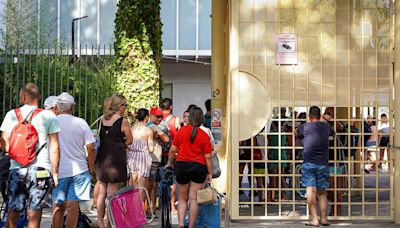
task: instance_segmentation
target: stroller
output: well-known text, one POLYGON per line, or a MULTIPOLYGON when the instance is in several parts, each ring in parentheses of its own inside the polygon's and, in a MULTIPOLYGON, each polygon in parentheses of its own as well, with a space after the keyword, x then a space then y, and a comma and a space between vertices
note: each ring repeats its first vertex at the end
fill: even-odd
MULTIPOLYGON (((6 227, 5 226, 7 220, 8 212, 8 207, 7 186, 8 178, 9 174, 10 160, 9 156, 4 153, 4 152, 0 150, 0 190, 3 200, 3 202, 1 206, 1 211, 3 211, 3 213, 1 216, 0 228, 6 227)), ((17 225, 17 228, 22 228, 27 227, 28 222, 27 215, 27 210, 25 209, 19 217, 17 225)))
POLYGON ((172 228, 171 222, 170 209, 170 203, 171 185, 173 184, 174 180, 174 170, 171 168, 164 169, 164 167, 160 167, 159 170, 160 177, 161 177, 159 190, 158 194, 161 203, 162 219, 162 228, 172 228))

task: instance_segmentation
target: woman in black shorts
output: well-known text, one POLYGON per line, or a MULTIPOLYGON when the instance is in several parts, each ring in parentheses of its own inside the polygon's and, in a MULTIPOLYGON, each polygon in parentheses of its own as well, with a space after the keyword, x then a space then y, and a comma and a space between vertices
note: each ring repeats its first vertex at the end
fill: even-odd
POLYGON ((190 110, 189 117, 189 125, 182 128, 176 134, 169 152, 169 160, 167 166, 171 166, 173 159, 176 155, 175 173, 179 191, 178 200, 178 213, 179 227, 184 227, 184 219, 187 208, 187 204, 189 199, 190 205, 189 224, 189 228, 193 228, 198 214, 197 191, 203 188, 205 181, 210 182, 212 178, 212 163, 211 158, 212 148, 208 134, 199 128, 204 123, 204 116, 201 108, 194 107, 190 110))

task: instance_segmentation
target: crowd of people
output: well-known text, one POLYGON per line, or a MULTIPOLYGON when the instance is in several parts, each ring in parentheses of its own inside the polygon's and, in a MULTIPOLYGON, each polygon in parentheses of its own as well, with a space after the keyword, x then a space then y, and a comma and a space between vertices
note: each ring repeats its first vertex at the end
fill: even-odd
MULTIPOLYGON (((359 158, 365 160, 365 174, 382 169, 385 162, 385 152, 389 160, 389 142, 390 126, 386 113, 381 113, 379 123, 370 114, 362 121, 349 120, 349 122, 335 120, 335 109, 331 107, 326 107, 322 116, 320 108, 314 107, 308 111, 308 118, 306 112, 295 113, 286 116, 286 109, 282 108, 279 115, 275 115, 262 131, 255 137, 240 142, 239 157, 239 173, 244 174, 247 166, 247 174, 254 174, 254 180, 250 175, 239 175, 239 195, 246 197, 243 190, 244 178, 248 178, 249 185, 257 187, 253 199, 259 202, 273 202, 279 199, 283 201, 287 200, 290 185, 295 185, 295 189, 302 187, 308 182, 302 178, 297 182, 297 178, 291 179, 293 174, 303 174, 304 169, 310 168, 303 164, 307 162, 307 142, 303 135, 299 134, 307 122, 323 122, 329 127, 330 131, 326 146, 321 153, 327 155, 316 162, 309 162, 313 164, 326 164, 328 168, 328 187, 338 189, 334 191, 327 191, 328 198, 337 202, 343 202, 343 191, 347 180, 342 176, 353 167, 348 163, 349 159, 356 160, 356 153, 360 154, 359 158), (311 116, 312 111, 316 112, 311 116)), ((339 217, 342 213, 342 204, 332 204, 329 215, 339 217)), ((311 137, 321 142, 321 131, 311 137)), ((305 197, 310 193, 299 190, 300 195, 305 197)), ((314 148, 313 158, 318 157, 314 148)))
POLYGON ((42 210, 50 194, 53 205, 52 228, 76 227, 80 202, 90 200, 92 182, 96 181, 93 192, 93 208, 97 209, 99 227, 108 227, 109 223, 106 218, 106 197, 112 195, 125 184, 142 187, 150 193, 150 201, 145 200, 144 190, 139 193, 147 210, 157 210, 157 188, 160 180, 159 167, 174 167, 176 179, 171 196, 171 213, 177 213, 180 227, 184 226, 184 219, 189 201, 189 227, 193 227, 198 213, 197 197, 196 192, 203 187, 205 182, 210 182, 212 177, 211 155, 214 142, 211 132, 210 99, 205 104, 207 112, 203 113, 202 108, 192 105, 184 112, 182 124, 179 117, 172 115, 172 100, 168 98, 163 99, 159 107, 154 107, 150 110, 143 108, 136 110, 133 127, 126 117, 127 100, 121 95, 116 94, 104 100, 104 113, 98 120, 98 130, 92 130, 84 119, 74 116, 75 106, 74 98, 69 94, 64 92, 57 96, 50 96, 45 100, 43 109, 39 107, 40 93, 37 85, 28 82, 20 91, 20 99, 21 107, 11 110, 7 113, 1 125, 2 137, 1 149, 10 153, 11 163, 8 184, 8 210, 7 227, 16 227, 20 213, 28 208, 29 227, 40 227, 42 210), (20 164, 18 159, 13 155, 13 149, 19 140, 14 140, 16 129, 27 123, 37 134, 37 141, 32 150, 33 160, 26 164, 20 164), (179 188, 178 201, 178 208, 174 207, 176 203, 175 195, 176 188, 179 188))

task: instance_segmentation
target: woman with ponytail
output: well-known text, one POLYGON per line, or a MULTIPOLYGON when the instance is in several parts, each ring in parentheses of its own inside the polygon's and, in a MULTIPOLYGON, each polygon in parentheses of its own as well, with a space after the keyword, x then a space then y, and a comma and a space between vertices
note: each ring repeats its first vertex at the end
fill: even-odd
POLYGON ((104 111, 104 115, 101 121, 100 138, 100 146, 96 161, 96 178, 99 183, 99 194, 97 200, 98 217, 99 227, 101 228, 106 227, 106 223, 104 222, 105 206, 105 198, 118 190, 121 182, 126 182, 127 178, 127 158, 126 149, 133 141, 131 130, 129 122, 123 117, 126 111, 127 101, 122 95, 116 94, 111 97, 109 106, 104 111))
POLYGON ((206 181, 210 182, 212 178, 212 163, 211 158, 212 148, 208 134, 200 128, 204 121, 204 115, 202 109, 198 107, 193 107, 189 113, 189 125, 183 127, 176 134, 169 152, 169 160, 167 166, 172 166, 173 159, 176 155, 175 173, 179 191, 178 200, 178 213, 179 227, 184 227, 184 219, 187 208, 188 199, 190 203, 189 228, 193 228, 198 214, 197 191, 202 189, 206 181))

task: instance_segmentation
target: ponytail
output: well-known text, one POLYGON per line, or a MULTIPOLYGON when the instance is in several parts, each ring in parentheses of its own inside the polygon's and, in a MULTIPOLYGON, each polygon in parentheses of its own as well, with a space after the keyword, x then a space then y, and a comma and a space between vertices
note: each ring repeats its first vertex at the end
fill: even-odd
POLYGON ((190 140, 191 143, 194 143, 195 137, 196 139, 197 131, 198 127, 197 126, 193 126, 191 131, 190 140))

